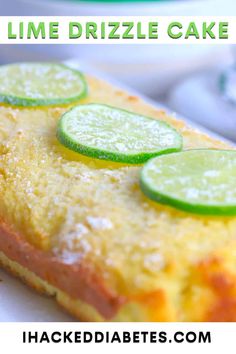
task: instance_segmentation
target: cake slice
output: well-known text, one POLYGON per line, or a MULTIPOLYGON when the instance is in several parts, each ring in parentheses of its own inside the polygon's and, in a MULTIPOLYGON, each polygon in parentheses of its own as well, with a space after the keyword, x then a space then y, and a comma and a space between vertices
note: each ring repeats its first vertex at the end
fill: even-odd
MULTIPOLYGON (((55 132, 59 116, 73 106, 21 108, 0 104, 0 261, 2 265, 37 290, 54 297, 57 302, 80 320, 99 321, 236 321, 236 217, 211 217, 194 215, 152 202, 144 196, 139 187, 140 166, 132 166, 89 158, 69 150, 58 142, 55 132)), ((168 122, 183 135, 184 148, 228 148, 225 144, 189 128, 181 121, 176 120, 139 99, 101 80, 87 76, 89 94, 78 103, 102 103, 142 114, 168 122)))

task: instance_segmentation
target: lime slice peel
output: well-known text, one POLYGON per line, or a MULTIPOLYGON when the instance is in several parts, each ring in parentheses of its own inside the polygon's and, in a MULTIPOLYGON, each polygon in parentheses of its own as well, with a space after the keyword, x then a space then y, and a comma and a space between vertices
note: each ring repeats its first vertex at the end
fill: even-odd
POLYGON ((59 122, 57 132, 57 137, 61 143, 70 149, 79 153, 95 158, 130 164, 140 164, 157 155, 179 151, 182 147, 182 137, 177 131, 165 122, 154 119, 102 104, 89 104, 87 105, 81 105, 73 108, 62 116, 59 122))
POLYGON ((0 102, 16 106, 31 107, 39 106, 60 105, 68 104, 79 100, 83 98, 87 95, 87 85, 82 73, 74 69, 72 69, 62 64, 50 63, 20 63, 0 66, 0 102))
POLYGON ((192 213, 206 215, 231 216, 236 215, 236 191, 235 187, 236 169, 236 150, 222 150, 201 149, 197 150, 190 150, 158 157, 148 161, 141 171, 140 182, 141 189, 148 198, 159 203, 166 204, 175 208, 192 213))

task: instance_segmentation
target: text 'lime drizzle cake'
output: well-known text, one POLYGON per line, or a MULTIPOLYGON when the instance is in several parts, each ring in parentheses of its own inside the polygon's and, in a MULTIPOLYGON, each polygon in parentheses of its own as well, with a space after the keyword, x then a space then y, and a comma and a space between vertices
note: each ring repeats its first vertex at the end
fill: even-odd
MULTIPOLYGON (((145 175, 144 184, 140 184, 140 170, 146 173, 148 164, 144 160, 130 159, 131 152, 127 149, 128 159, 119 160, 117 152, 109 154, 103 145, 103 156, 96 150, 79 150, 78 144, 71 145, 58 134, 59 121, 75 106, 95 104, 94 115, 104 105, 109 106, 120 118, 120 109, 126 111, 128 119, 137 119, 131 116, 156 118, 160 127, 165 122, 164 126, 173 130, 176 139, 171 151, 162 146, 160 160, 154 160, 164 163, 172 154, 187 154, 175 151, 191 149, 230 149, 226 145, 189 128, 182 122, 168 116, 163 112, 101 80, 88 76, 84 79, 82 75, 59 65, 26 64, 0 67, 0 207, 0 263, 36 289, 54 297, 68 311, 81 320, 100 321, 236 321, 236 225, 234 193, 232 189, 233 215, 201 215, 196 209, 187 211, 179 210, 177 205, 166 205, 157 197, 167 192, 150 186, 153 180, 145 175), (17 77, 22 77, 21 84, 16 84, 17 77), (183 144, 178 140, 178 136, 183 136, 183 144)), ((117 133, 111 129, 112 135, 99 135, 100 143, 112 138, 117 133)), ((128 122, 127 127, 135 142, 136 127, 132 132, 128 122)), ((191 201, 202 186, 198 185, 192 192, 191 201)), ((207 178, 211 178, 214 185, 217 176, 208 173, 207 178)), ((154 143, 155 155, 159 157, 160 149, 154 143)), ((230 184, 220 181, 223 191, 230 184)), ((85 130, 82 135, 74 134, 75 139, 84 138, 85 130)), ((143 147, 136 135, 137 148, 143 147)), ((186 201, 186 191, 179 197, 186 201)), ((125 129, 125 119, 120 128, 125 129)), ((187 173, 191 174, 191 165, 187 173)), ((223 207, 226 202, 223 195, 223 207)), ((151 122, 155 128, 157 123, 151 122)))

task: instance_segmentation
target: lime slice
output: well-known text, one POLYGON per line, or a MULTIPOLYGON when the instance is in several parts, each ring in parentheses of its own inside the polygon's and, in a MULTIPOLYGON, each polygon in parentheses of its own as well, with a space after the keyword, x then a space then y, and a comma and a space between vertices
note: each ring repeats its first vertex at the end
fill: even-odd
POLYGON ((191 150, 172 154, 158 157, 151 160, 143 167, 140 180, 141 188, 145 194, 152 200, 178 208, 189 212, 210 215, 236 215, 236 150, 227 151, 225 150, 191 150))
POLYGON ((142 163, 152 157, 160 154, 172 152, 181 150, 182 144, 182 137, 170 126, 167 123, 119 109, 105 105, 97 104, 90 104, 86 105, 80 105, 65 113, 61 118, 59 122, 57 134, 59 141, 64 145, 70 149, 85 155, 100 159, 133 164, 142 163))
POLYGON ((77 101, 86 95, 87 87, 84 79, 81 73, 75 70, 69 68, 61 64, 49 63, 22 63, 18 64, 15 64, 0 66, 0 102, 8 103, 8 104, 20 106, 43 106, 59 104, 67 104, 71 102, 77 101))

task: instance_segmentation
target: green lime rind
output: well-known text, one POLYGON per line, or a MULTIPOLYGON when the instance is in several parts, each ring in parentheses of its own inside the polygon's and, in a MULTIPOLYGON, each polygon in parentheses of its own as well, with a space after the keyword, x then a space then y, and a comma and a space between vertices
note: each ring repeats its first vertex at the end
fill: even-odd
POLYGON ((144 194, 150 199, 156 202, 167 205, 186 212, 203 215, 214 216, 236 216, 236 150, 225 150, 199 149, 197 150, 189 150, 158 157, 148 161, 141 171, 140 178, 140 187, 144 194), (155 181, 150 176, 150 169, 153 169, 153 177, 156 171, 155 181), (183 164, 184 159, 186 162, 191 156, 191 162, 183 164), (175 175, 176 168, 179 170, 177 179, 175 175), (172 184, 171 191, 169 186, 165 189, 168 184, 172 184), (181 176, 183 182, 179 183, 181 176), (169 171, 168 175, 165 170, 169 171), (203 200, 200 199, 203 195, 203 200), (198 167, 200 171, 197 171, 198 167))
MULTIPOLYGON (((181 150, 182 146, 182 136, 173 128, 168 123, 132 113, 124 110, 101 104, 88 104, 78 106, 63 114, 58 124, 57 133, 57 137, 61 144, 74 151, 93 158, 105 160, 109 160, 115 162, 131 164, 140 164, 145 162, 155 156, 175 152, 181 150), (143 142, 144 150, 134 151, 132 148, 123 152, 113 146, 107 147, 112 139, 114 140, 114 145, 116 145, 116 134, 118 137, 118 142, 122 137, 122 126, 112 126, 118 123, 119 115, 126 117, 126 121, 124 124, 129 125, 129 121, 132 117, 133 122, 128 127, 128 133, 126 141, 122 139, 122 144, 125 146, 129 144, 135 130, 137 137, 142 137, 142 129, 138 133, 134 123, 141 119, 144 124, 154 124, 156 129, 161 129, 167 133, 170 140, 174 140, 174 143, 156 148, 155 151, 148 151, 148 146, 143 142), (114 115, 114 122, 112 121, 111 131, 105 131, 105 139, 104 136, 104 130, 103 133, 103 138, 99 145, 94 144, 90 144, 84 139, 88 134, 89 129, 86 129, 86 114, 80 121, 78 128, 80 130, 82 126, 84 130, 84 134, 81 141, 76 137, 74 133, 71 134, 68 130, 67 123, 76 111, 78 116, 83 109, 87 110, 90 115, 92 111, 95 117, 101 110, 110 113, 110 116, 114 115)), ((94 136, 99 139, 101 131, 100 133, 96 126, 94 129, 94 136)), ((102 113, 99 119, 99 125, 103 123, 102 113)), ((139 142, 141 138, 135 141, 135 145, 139 142)))
MULTIPOLYGON (((21 107, 53 106, 54 105, 66 105, 80 100, 86 96, 88 90, 86 81, 82 73, 74 69, 72 69, 62 64, 48 63, 20 63, 18 64, 11 64, 3 66, 0 66, 0 102, 3 103, 21 107), (14 83, 14 88, 8 88, 13 92, 4 92, 4 80, 10 77, 4 74, 3 70, 13 70, 18 67, 19 69, 27 66, 33 69, 33 65, 36 68, 58 68, 58 74, 63 71, 68 74, 64 81, 57 82, 56 77, 50 79, 44 93, 37 94, 37 87, 35 92, 38 97, 32 97, 28 96, 23 93, 24 87, 23 87, 25 78, 26 75, 22 73, 22 77, 15 75, 12 82, 12 87, 14 83), (67 87, 70 77, 69 75, 74 78, 75 86, 70 88, 71 95, 68 95, 67 87), (62 90, 62 97, 56 97, 57 93, 53 98, 53 86, 56 91, 62 90), (14 90, 20 93, 14 94, 14 90), (50 98, 48 93, 50 93, 50 98)), ((34 81, 33 74, 28 74, 27 79, 30 86, 34 81)), ((41 79, 47 80, 47 76, 43 77, 42 75, 41 79)))

